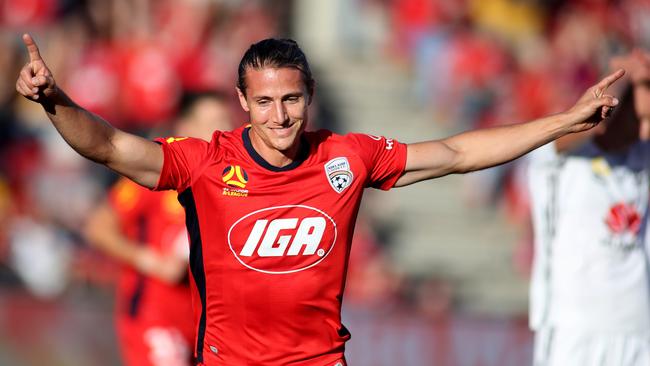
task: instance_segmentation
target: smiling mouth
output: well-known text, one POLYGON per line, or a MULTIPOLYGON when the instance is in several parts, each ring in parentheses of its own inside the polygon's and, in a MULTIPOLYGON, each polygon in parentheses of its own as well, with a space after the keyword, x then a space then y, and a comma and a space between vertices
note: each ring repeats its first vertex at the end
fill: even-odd
POLYGON ((269 129, 274 132, 273 133, 277 135, 281 135, 284 137, 288 136, 293 129, 294 125, 293 124, 291 125, 285 126, 269 127, 269 129))

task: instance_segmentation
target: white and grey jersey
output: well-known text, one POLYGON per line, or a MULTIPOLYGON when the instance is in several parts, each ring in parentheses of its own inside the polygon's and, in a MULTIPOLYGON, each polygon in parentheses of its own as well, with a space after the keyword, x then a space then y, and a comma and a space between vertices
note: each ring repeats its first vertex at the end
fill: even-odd
POLYGON ((548 327, 569 327, 577 330, 641 332, 650 332, 650 282, 648 260, 648 240, 647 236, 650 145, 638 143, 623 153, 605 153, 593 144, 587 144, 573 154, 557 155, 551 143, 534 152, 529 167, 529 182, 535 243, 535 255, 530 293, 530 322, 533 329, 548 327))

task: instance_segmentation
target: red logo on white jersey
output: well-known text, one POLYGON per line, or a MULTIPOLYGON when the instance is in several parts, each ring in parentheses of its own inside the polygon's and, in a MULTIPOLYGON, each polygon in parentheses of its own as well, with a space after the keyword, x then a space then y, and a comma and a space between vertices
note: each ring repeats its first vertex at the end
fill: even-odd
POLYGON ((633 205, 623 203, 619 202, 610 208, 608 215, 606 219, 606 223, 612 233, 622 233, 627 231, 635 235, 639 232, 641 224, 642 217, 633 205))
POLYGON ((251 213, 241 218, 232 225, 228 233, 228 242, 231 250, 239 262, 245 266, 256 271, 273 274, 279 274, 296 272, 309 268, 318 264, 329 254, 333 247, 337 236, 336 225, 332 218, 320 210, 312 207, 301 205, 288 205, 262 209, 251 213))

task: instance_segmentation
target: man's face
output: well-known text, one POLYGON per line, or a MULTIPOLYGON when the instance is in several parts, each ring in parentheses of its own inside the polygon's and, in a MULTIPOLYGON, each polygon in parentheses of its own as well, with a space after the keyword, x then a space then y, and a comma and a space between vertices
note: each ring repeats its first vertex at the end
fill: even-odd
POLYGON ((298 151, 301 135, 308 121, 308 107, 311 97, 304 82, 300 71, 293 68, 280 68, 267 67, 259 69, 248 68, 245 75, 246 85, 245 95, 238 89, 239 100, 243 109, 249 113, 251 126, 251 140, 257 152, 272 164, 279 162, 284 165, 286 158, 294 159, 298 151))

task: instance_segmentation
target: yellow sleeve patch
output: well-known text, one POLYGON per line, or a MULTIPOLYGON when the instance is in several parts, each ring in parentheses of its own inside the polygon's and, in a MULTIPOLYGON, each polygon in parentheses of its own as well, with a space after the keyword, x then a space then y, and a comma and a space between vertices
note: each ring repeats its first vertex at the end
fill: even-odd
POLYGON ((170 137, 166 139, 166 142, 171 144, 171 143, 184 140, 188 138, 189 137, 170 137))

